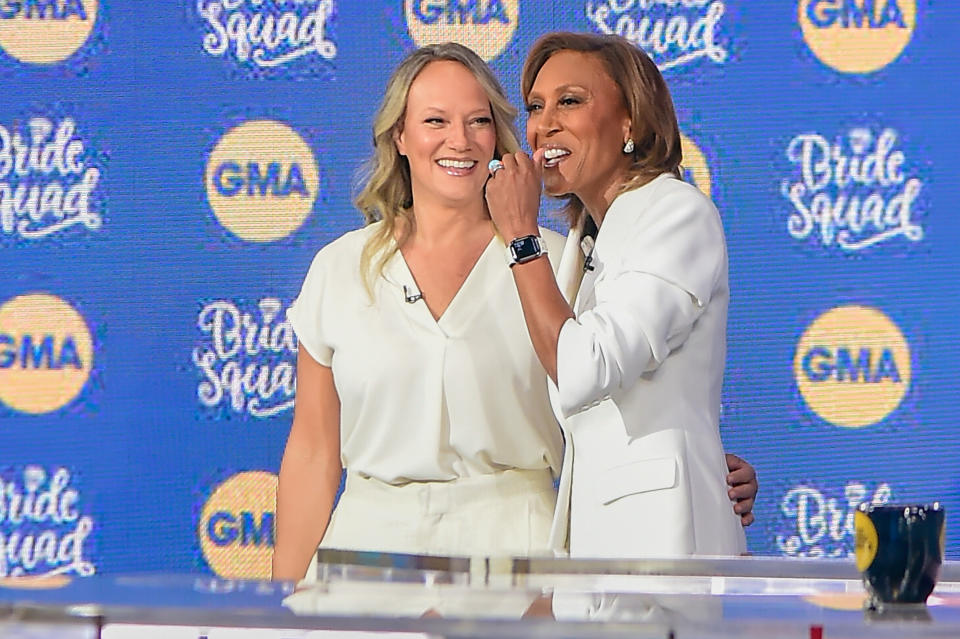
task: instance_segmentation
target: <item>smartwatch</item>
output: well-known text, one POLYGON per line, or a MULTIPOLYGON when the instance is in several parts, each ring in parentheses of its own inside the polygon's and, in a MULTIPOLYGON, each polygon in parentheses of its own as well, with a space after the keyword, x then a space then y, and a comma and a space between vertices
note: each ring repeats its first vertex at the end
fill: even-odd
POLYGON ((534 235, 529 235, 513 239, 508 245, 509 253, 508 265, 512 267, 517 264, 521 264, 535 259, 547 254, 546 247, 541 237, 534 235))

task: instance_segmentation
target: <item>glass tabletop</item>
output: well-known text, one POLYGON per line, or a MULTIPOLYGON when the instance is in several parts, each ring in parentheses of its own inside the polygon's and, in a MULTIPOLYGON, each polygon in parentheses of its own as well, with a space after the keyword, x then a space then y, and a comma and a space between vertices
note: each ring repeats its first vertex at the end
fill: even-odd
POLYGON ((714 558, 707 557, 624 561, 496 557, 440 557, 323 550, 313 585, 295 589, 294 583, 233 580, 201 575, 121 575, 62 580, 44 587, 0 581, 0 633, 5 637, 60 637, 124 639, 128 637, 265 638, 406 636, 427 637, 656 637, 664 639, 735 637, 791 638, 960 637, 960 565, 948 561, 927 606, 881 616, 864 610, 864 589, 852 561, 758 557, 714 558))

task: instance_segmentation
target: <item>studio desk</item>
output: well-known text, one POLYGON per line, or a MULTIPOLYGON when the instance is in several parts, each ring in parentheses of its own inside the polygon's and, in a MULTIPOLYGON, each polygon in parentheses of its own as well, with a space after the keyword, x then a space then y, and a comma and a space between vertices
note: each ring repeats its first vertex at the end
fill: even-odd
POLYGON ((926 608, 882 615, 863 610, 864 592, 852 560, 792 559, 762 557, 625 561, 433 557, 321 550, 316 586, 294 592, 293 583, 232 580, 193 575, 96 576, 88 578, 0 579, 0 637, 78 639, 120 638, 197 639, 369 637, 631 637, 667 639, 734 637, 817 639, 892 637, 960 637, 960 562, 946 562, 939 583, 926 608))

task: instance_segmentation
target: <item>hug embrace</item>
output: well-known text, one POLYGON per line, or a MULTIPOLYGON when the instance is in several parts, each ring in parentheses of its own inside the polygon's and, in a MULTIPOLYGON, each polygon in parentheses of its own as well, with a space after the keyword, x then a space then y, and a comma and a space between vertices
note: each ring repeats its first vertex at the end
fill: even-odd
POLYGON ((356 203, 368 222, 318 251, 289 315, 299 340, 295 415, 279 473, 274 578, 303 579, 317 547, 458 555, 529 555, 558 553, 581 557, 649 557, 699 554, 736 555, 745 551, 743 525, 750 524, 757 484, 753 467, 722 449, 718 428, 729 294, 726 247, 720 216, 709 198, 681 179, 680 135, 670 93, 658 70, 644 53, 619 37, 552 32, 535 42, 522 71, 522 95, 527 109, 526 136, 532 156, 521 151, 514 125, 516 113, 489 67, 468 48, 452 43, 426 46, 410 53, 392 74, 373 124, 374 149, 356 203), (537 225, 542 192, 566 199, 567 238, 537 225), (345 489, 333 508, 344 469, 345 489))

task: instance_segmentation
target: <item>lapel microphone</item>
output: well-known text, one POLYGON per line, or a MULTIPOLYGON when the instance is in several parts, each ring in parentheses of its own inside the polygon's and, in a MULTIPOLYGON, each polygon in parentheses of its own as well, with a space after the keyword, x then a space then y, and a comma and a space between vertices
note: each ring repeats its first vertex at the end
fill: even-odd
POLYGON ((422 299, 423 297, 420 291, 415 289, 411 291, 406 285, 403 285, 404 296, 406 303, 412 304, 422 299))
POLYGON ((587 235, 583 237, 580 243, 581 250, 585 256, 584 260, 583 269, 584 273, 595 270, 595 268, 592 264, 593 258, 593 253, 595 246, 595 242, 592 236, 587 235))

